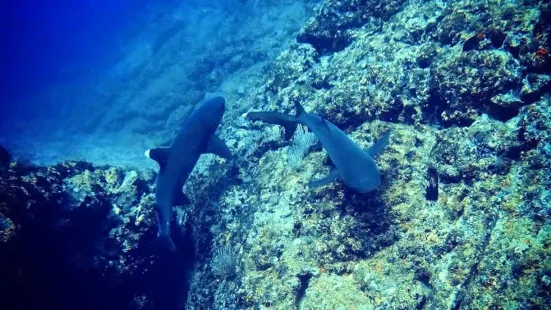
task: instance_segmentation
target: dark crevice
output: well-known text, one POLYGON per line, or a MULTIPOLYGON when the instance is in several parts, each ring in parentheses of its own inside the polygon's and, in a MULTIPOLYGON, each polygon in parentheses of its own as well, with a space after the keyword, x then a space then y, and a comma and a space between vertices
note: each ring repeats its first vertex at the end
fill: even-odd
POLYGON ((421 268, 420 268, 415 271, 415 280, 419 281, 420 282, 425 286, 428 288, 432 288, 432 286, 430 283, 430 273, 427 269, 421 268))
POLYGON ((501 106, 491 103, 487 105, 487 111, 488 115, 495 119, 500 121, 505 122, 513 118, 518 115, 519 111, 519 107, 511 106, 513 107, 507 107, 501 106))
POLYGON ((463 52, 479 49, 479 44, 484 37, 482 34, 476 34, 472 36, 463 43, 463 52))
POLYGON ((551 92, 551 80, 545 82, 540 79, 540 76, 532 74, 528 74, 526 78, 529 84, 530 88, 534 89, 533 91, 521 94, 521 99, 524 104, 522 105, 527 105, 535 102, 541 99, 544 94, 551 92))
POLYGON ((333 86, 326 80, 316 80, 312 82, 311 86, 315 89, 319 90, 324 89, 328 90, 332 88, 333 86))
POLYGON ((424 308, 426 306, 427 300, 427 296, 425 295, 423 295, 418 303, 416 307, 416 310, 420 310, 424 308))
POLYGON ((304 297, 309 285, 309 281, 312 277, 312 275, 310 272, 298 275, 298 278, 300 282, 297 292, 296 304, 298 308, 303 298, 304 297))
POLYGON ((320 55, 326 55, 343 50, 352 42, 348 36, 342 35, 338 37, 327 37, 315 36, 308 33, 301 33, 297 38, 297 43, 307 43, 312 45, 320 55))
POLYGON ((486 219, 485 224, 485 233, 477 250, 475 262, 471 266, 470 271, 460 286, 461 288, 457 294, 456 298, 453 302, 453 306, 452 309, 461 309, 461 306, 466 297, 468 291, 470 287, 479 275, 480 270, 479 267, 480 262, 482 261, 488 250, 488 246, 490 242, 491 237, 497 221, 497 217, 493 214, 489 214, 486 219))
POLYGON ((443 108, 445 101, 432 91, 430 95, 425 106, 422 108, 423 114, 423 118, 427 123, 432 124, 440 125, 441 121, 438 116, 443 112, 443 108))
POLYGON ((402 114, 404 107, 403 101, 401 99, 397 98, 396 98, 392 104, 390 106, 388 110, 382 111, 381 112, 379 116, 380 119, 384 121, 393 122, 397 122, 402 114))
POLYGON ((498 29, 493 28, 495 29, 489 29, 490 38, 492 45, 495 48, 501 48, 508 34, 498 29))

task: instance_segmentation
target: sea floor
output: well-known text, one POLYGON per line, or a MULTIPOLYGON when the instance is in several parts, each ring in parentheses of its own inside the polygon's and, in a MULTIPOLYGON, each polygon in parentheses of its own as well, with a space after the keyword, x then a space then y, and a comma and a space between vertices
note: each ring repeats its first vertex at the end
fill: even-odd
POLYGON ((110 135, 100 136, 89 134, 76 134, 64 135, 61 133, 54 136, 43 136, 38 138, 26 135, 20 138, 0 139, 0 144, 4 145, 13 152, 14 157, 19 160, 30 162, 37 165, 53 165, 65 160, 86 161, 99 165, 106 165, 123 167, 137 169, 156 168, 156 164, 144 155, 145 150, 154 146, 145 142, 138 137, 129 138, 119 137, 115 135, 110 135))

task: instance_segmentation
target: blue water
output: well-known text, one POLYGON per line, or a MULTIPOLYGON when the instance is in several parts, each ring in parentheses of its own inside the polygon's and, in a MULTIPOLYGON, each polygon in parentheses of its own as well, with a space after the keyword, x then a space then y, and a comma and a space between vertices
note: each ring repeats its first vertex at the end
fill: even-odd
POLYGON ((262 63, 276 56, 278 51, 293 35, 307 16, 304 8, 299 4, 295 10, 291 1, 280 6, 282 11, 297 11, 293 20, 276 20, 273 12, 265 18, 263 27, 256 31, 254 19, 263 19, 265 2, 232 0, 220 1, 92 1, 60 0, 47 2, 28 0, 4 2, 1 12, 1 72, 0 142, 12 150, 17 157, 40 164, 48 164, 68 159, 79 159, 100 163, 143 167, 152 165, 143 158, 143 150, 165 140, 168 135, 151 137, 150 132, 159 133, 166 129, 164 125, 178 107, 203 99, 189 93, 238 93, 241 82, 229 83, 227 76, 255 66, 254 72, 259 72, 262 63), (250 50, 242 46, 229 46, 222 56, 218 52, 230 43, 229 36, 241 33, 240 41, 257 35, 265 42, 254 43, 250 50))
MULTIPOLYGON (((132 1, 128 0, 116 1, 66 1, 59 0, 49 1, 23 0, 25 1, 4 1, 0 16, 2 21, 1 36, 2 51, 1 60, 1 89, 4 103, 15 100, 23 100, 59 82, 71 79, 77 79, 102 69, 113 63, 118 55, 120 45, 124 40, 124 31, 135 18, 147 5, 147 1, 132 1)), ((28 115, 39 116, 51 110, 49 106, 31 106, 23 105, 18 107, 18 111, 25 110, 28 115)), ((2 117, 14 117, 14 106, 2 105, 2 117)))
MULTIPOLYGON (((61 0, 47 1, 26 0, 3 2, 0 18, 2 22, 1 35, 0 89, 2 96, 0 115, 0 139, 24 159, 42 163, 45 155, 54 152, 51 161, 71 158, 72 154, 63 154, 56 150, 71 145, 70 138, 65 135, 67 143, 48 144, 57 138, 52 135, 54 131, 65 131, 64 125, 68 118, 67 111, 80 102, 63 86, 54 94, 49 94, 53 88, 69 83, 79 83, 83 93, 93 91, 92 80, 102 78, 108 68, 124 55, 123 47, 126 40, 132 35, 131 26, 148 7, 148 2, 124 0, 120 1, 93 1, 61 0)), ((156 1, 160 5, 167 5, 171 1, 156 1)))

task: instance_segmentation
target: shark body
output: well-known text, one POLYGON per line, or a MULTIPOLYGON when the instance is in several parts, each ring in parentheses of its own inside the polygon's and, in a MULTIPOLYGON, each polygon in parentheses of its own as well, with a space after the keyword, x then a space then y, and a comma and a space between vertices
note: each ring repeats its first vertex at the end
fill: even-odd
MULTIPOLYGON (((310 182, 310 186, 319 186, 327 184, 337 179, 341 180, 346 184, 362 194, 376 189, 381 183, 381 175, 376 165, 374 157, 384 150, 389 142, 390 131, 386 132, 376 143, 367 150, 363 150, 348 137, 345 133, 330 122, 316 115, 307 113, 301 105, 297 103, 296 108, 297 112, 296 116, 287 115, 275 112, 251 112, 246 114, 246 117, 252 120, 259 120, 280 125, 285 126, 286 130, 293 127, 289 125, 292 119, 297 123, 307 126, 318 138, 330 157, 335 167, 327 176, 321 179, 310 182)), ((286 132, 286 136, 293 135, 286 132)))
POLYGON ((202 153, 213 153, 227 159, 231 158, 231 153, 225 143, 214 134, 221 120, 225 110, 225 100, 220 96, 198 103, 190 115, 181 126, 180 130, 170 146, 146 150, 146 156, 156 161, 160 168, 156 179, 155 198, 155 207, 158 217, 158 243, 164 248, 175 251, 175 245, 170 236, 170 225, 173 206, 186 204, 190 201, 184 194, 182 189, 202 153))

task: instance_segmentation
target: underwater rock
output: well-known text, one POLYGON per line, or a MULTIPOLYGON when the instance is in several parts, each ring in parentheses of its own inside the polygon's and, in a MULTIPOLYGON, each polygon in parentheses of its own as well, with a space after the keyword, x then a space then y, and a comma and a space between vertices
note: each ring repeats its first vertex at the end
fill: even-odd
POLYGON ((521 49, 519 56, 521 60, 528 68, 531 72, 538 73, 544 73, 548 74, 551 73, 551 4, 544 2, 539 7, 539 18, 535 24, 530 37, 525 42, 524 49, 521 49))
POLYGON ((501 121, 509 120, 518 114, 519 108, 535 101, 548 90, 543 77, 537 79, 543 82, 525 82, 533 79, 529 63, 522 60, 528 57, 546 58, 545 43, 539 53, 530 47, 545 39, 546 27, 536 23, 540 17, 529 5, 523 6, 508 5, 501 7, 461 1, 442 2, 429 2, 424 6, 399 2, 359 3, 352 1, 324 1, 300 32, 298 39, 305 47, 294 44, 283 51, 272 67, 268 87, 276 96, 260 107, 263 111, 269 108, 274 110, 291 109, 294 102, 313 103, 309 109, 340 127, 350 130, 369 120, 381 120, 405 123, 426 123, 446 126, 469 126, 483 113, 501 121), (380 11, 390 14, 378 18, 365 12, 380 11), (516 24, 510 21, 515 16, 524 16, 524 22, 516 24), (314 55, 305 57, 306 48, 315 49, 314 55), (536 39, 530 35, 534 30, 543 33, 536 39), (516 53, 511 47, 513 43, 518 45, 516 53), (534 89, 525 95, 523 89, 534 89))
POLYGON ((239 163, 240 181, 222 193, 212 216, 204 218, 213 238, 204 246, 212 250, 197 254, 201 265, 192 282, 188 307, 196 310, 206 303, 235 310, 268 307, 275 309, 361 307, 378 309, 395 308, 412 309, 538 307, 548 304, 548 242, 551 195, 548 190, 551 155, 548 74, 530 71, 523 57, 535 54, 533 32, 541 5, 511 3, 500 5, 473 1, 379 2, 380 7, 398 5, 389 18, 373 15, 363 2, 329 0, 321 3, 315 16, 304 26, 296 39, 305 47, 293 43, 280 54, 262 88, 239 102, 243 110, 291 112, 297 102, 338 126, 365 149, 386 129, 393 128, 393 142, 377 161, 383 177, 380 189, 369 195, 357 194, 338 183, 311 191, 304 181, 328 174, 329 168, 321 166, 326 157, 321 149, 312 150, 303 158, 300 169, 289 171, 285 166, 289 145, 284 140, 283 130, 263 130, 237 122, 239 128, 226 128, 225 133, 236 140, 236 154, 244 154, 239 163), (241 268, 230 281, 216 276, 206 266, 213 262, 215 249, 227 245, 242 249, 241 268), (438 179, 438 186, 427 187, 427 167, 432 167, 438 179), (474 36, 474 44, 463 49, 463 43, 474 36))
POLYGON ((545 98, 534 104, 523 107, 520 111, 519 120, 519 139, 522 143, 521 153, 526 157, 527 163, 535 169, 549 167, 551 166, 551 101, 548 94, 545 98))
POLYGON ((281 89, 287 87, 292 81, 296 81, 299 77, 312 67, 319 57, 315 49, 308 45, 300 44, 293 44, 290 48, 284 51, 279 55, 272 68, 269 69, 269 78, 268 82, 269 88, 272 92, 276 93, 281 89))
POLYGON ((4 243, 8 241, 14 236, 16 232, 14 223, 11 220, 0 213, 0 243, 4 243))
POLYGON ((113 167, 97 167, 85 162, 66 162, 50 167, 26 166, 15 161, 8 170, 0 170, 0 273, 2 277, 1 289, 6 294, 0 302, 2 309, 33 309, 37 308, 70 309, 76 306, 81 309, 140 309, 136 305, 131 307, 138 299, 142 306, 157 304, 169 306, 181 301, 179 297, 165 293, 159 296, 151 279, 160 276, 167 276, 180 285, 185 282, 185 271, 169 271, 170 259, 149 250, 147 244, 154 239, 155 217, 152 211, 152 176, 145 172, 128 171, 113 167), (22 295, 30 298, 21 299, 22 295))
POLYGON ((297 41, 301 43, 309 43, 317 50, 319 54, 325 54, 330 53, 344 49, 350 42, 353 39, 349 30, 360 27, 371 19, 377 19, 388 20, 392 15, 398 11, 401 5, 405 1, 399 0, 389 2, 376 0, 363 1, 347 0, 342 1, 332 0, 328 0, 323 2, 317 11, 316 15, 307 22, 297 37, 297 41))
POLYGON ((451 128, 440 132, 437 137, 438 141, 432 152, 432 154, 436 160, 435 166, 438 170, 440 178, 443 182, 458 182, 461 180, 469 180, 473 178, 478 178, 483 174, 506 174, 509 170, 512 160, 517 158, 522 142, 517 139, 517 134, 516 130, 512 129, 498 121, 492 120, 487 117, 481 117, 473 124, 467 128, 451 128))
POLYGON ((11 161, 11 155, 8 150, 1 145, 0 146, 0 168, 5 167, 7 167, 11 161))
POLYGON ((463 53, 459 56, 440 59, 438 64, 431 69, 431 94, 439 100, 434 100, 431 109, 435 109, 438 116, 443 124, 449 126, 454 124, 463 126, 470 125, 482 113, 488 113, 497 118, 505 121, 516 115, 500 109, 492 109, 491 98, 504 93, 511 89, 519 89, 522 78, 522 71, 520 65, 510 54, 499 51, 472 51, 468 53, 463 53))
POLYGON ((422 69, 427 69, 425 68, 431 67, 430 66, 438 54, 438 48, 434 45, 430 45, 426 44, 428 45, 423 46, 419 55, 418 54, 417 62, 418 66, 422 69))
POLYGON ((551 91, 551 75, 535 74, 528 74, 523 81, 522 88, 520 92, 520 96, 524 102, 532 103, 538 100, 545 94, 549 94, 551 91))

